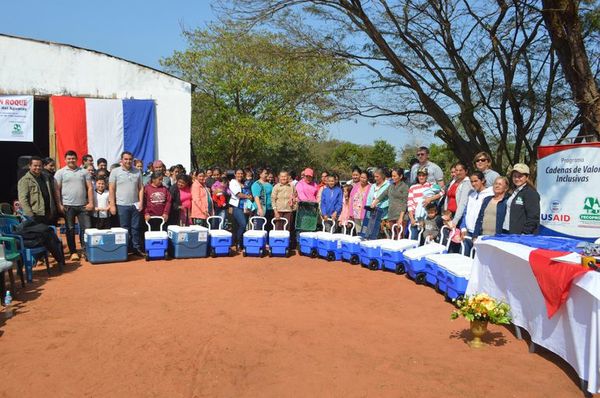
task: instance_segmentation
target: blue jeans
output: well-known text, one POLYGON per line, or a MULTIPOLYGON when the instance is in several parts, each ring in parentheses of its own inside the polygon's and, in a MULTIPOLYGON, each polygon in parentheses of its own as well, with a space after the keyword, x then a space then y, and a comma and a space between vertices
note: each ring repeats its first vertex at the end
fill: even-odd
POLYGON ((237 245, 242 245, 243 239, 243 234, 245 230, 247 223, 247 219, 243 208, 233 207, 233 216, 235 223, 234 237, 237 245))
POLYGON ((130 238, 130 242, 129 247, 141 251, 140 238, 140 221, 141 223, 140 213, 134 205, 117 205, 117 208, 120 226, 128 230, 130 238))
POLYGON ((65 212, 66 234, 68 248, 71 254, 76 253, 75 232, 75 218, 77 218, 79 225, 79 235, 81 247, 83 249, 85 248, 84 239, 84 233, 86 228, 91 228, 91 221, 90 216, 87 210, 85 210, 85 206, 70 206, 64 205, 65 212))

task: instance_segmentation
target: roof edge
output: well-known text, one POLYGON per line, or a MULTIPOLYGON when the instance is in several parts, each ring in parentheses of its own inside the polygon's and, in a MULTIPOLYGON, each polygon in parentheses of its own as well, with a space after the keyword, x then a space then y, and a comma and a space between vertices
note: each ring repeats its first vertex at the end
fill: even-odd
POLYGON ((130 60, 104 52, 96 50, 69 44, 37 39, 21 36, 0 33, 0 37, 5 37, 29 41, 51 45, 55 45, 68 47, 80 50, 88 51, 94 53, 102 55, 139 66, 159 73, 170 77, 189 84, 191 85, 191 91, 193 92, 196 85, 192 83, 182 79, 179 77, 171 74, 150 66, 142 64, 138 62, 130 60))

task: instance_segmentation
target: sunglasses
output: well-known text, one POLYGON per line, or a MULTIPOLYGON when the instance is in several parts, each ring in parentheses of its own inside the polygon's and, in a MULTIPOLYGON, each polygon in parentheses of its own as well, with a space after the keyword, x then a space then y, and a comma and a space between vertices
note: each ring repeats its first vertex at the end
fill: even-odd
POLYGON ((417 153, 416 156, 424 156, 427 154, 425 153, 417 153))
POLYGON ((476 162, 488 162, 489 160, 485 158, 479 158, 481 159, 476 159, 476 162))

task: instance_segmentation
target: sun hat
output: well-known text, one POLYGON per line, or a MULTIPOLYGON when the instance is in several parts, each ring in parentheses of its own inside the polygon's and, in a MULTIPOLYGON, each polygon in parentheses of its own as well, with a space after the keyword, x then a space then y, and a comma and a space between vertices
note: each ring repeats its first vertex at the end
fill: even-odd
POLYGON ((306 168, 303 173, 306 176, 312 176, 310 177, 314 176, 314 173, 312 169, 310 168, 306 168))

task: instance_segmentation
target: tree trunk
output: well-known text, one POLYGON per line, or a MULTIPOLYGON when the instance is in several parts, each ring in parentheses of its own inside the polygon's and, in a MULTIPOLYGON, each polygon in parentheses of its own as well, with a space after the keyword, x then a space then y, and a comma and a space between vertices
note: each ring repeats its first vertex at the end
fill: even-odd
POLYGON ((579 0, 543 0, 543 17, 553 45, 563 70, 566 80, 570 85, 573 97, 582 114, 582 127, 575 142, 581 142, 586 135, 588 141, 600 141, 600 91, 592 73, 583 40, 582 27, 579 15, 579 0))

